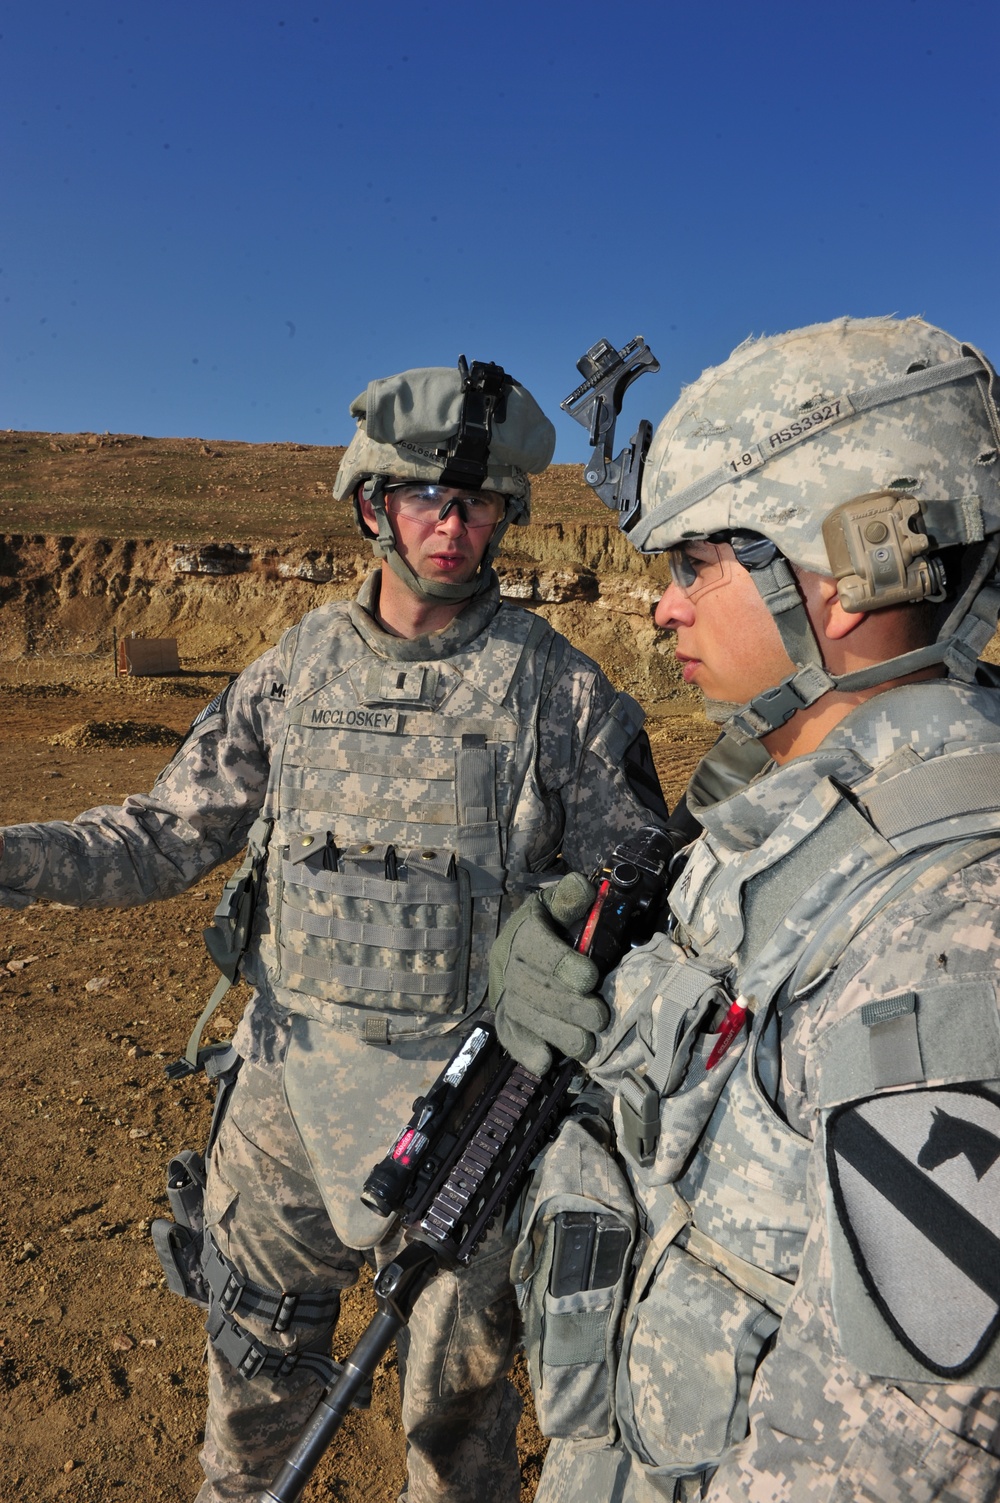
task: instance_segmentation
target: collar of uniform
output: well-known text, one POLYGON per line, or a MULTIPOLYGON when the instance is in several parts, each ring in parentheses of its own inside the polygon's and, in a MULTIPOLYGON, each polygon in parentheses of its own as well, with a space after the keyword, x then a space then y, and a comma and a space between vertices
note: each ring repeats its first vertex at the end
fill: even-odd
MULTIPOLYGON (((995 690, 942 679, 927 681, 886 691, 863 703, 835 727, 817 750, 779 767, 769 764, 740 789, 717 802, 691 808, 716 844, 735 850, 749 849, 767 840, 776 827, 803 802, 819 781, 828 778, 845 787, 855 788, 904 750, 923 761, 963 747, 1000 742, 1000 695, 995 690)), ((712 781, 696 774, 691 787, 710 787, 712 781)))
POLYGON ((376 619, 381 576, 381 571, 377 568, 365 581, 355 600, 350 603, 349 612, 352 624, 372 651, 381 657, 398 661, 431 661, 451 657, 465 648, 488 626, 500 607, 500 591, 498 577, 492 572, 488 585, 468 602, 445 630, 411 639, 398 637, 384 630, 376 619))
POLYGON ((822 750, 853 750, 875 770, 905 748, 924 760, 969 746, 978 746, 1000 741, 1000 694, 994 689, 941 678, 903 686, 883 692, 864 702, 834 728, 824 741, 822 750))
POLYGON ((754 849, 764 843, 784 820, 800 806, 820 781, 827 778, 849 787, 869 775, 872 769, 852 749, 838 748, 828 751, 825 747, 779 767, 772 764, 744 787, 721 801, 694 811, 715 845, 738 851, 754 849))

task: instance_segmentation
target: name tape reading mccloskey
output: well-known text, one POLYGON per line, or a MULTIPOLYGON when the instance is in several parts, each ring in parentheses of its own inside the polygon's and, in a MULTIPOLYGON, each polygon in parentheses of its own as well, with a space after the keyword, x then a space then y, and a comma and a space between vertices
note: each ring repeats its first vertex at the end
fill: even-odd
POLYGON ((334 708, 312 708, 305 720, 309 725, 357 729, 384 732, 395 732, 399 727, 400 712, 391 710, 349 709, 338 707, 334 708))
POLYGON ((854 409, 849 397, 844 396, 828 402, 818 403, 815 407, 781 428, 771 431, 763 440, 748 447, 738 458, 728 461, 728 467, 735 475, 742 475, 756 469, 777 454, 807 438, 818 430, 827 427, 852 414, 854 409))

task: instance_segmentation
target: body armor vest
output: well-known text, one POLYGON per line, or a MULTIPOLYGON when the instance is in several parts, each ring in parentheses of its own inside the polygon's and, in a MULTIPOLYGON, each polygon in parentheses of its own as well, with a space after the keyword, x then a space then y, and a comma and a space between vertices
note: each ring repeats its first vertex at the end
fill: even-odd
POLYGON ((717 806, 671 896, 673 930, 625 959, 616 977, 616 1022, 593 1074, 614 1094, 617 1135, 647 1238, 623 1321, 616 1399, 617 1422, 634 1462, 628 1501, 687 1495, 680 1479, 711 1470, 727 1447, 744 1436, 753 1373, 791 1295, 808 1226, 806 1171, 813 1144, 777 1111, 783 1018, 817 994, 860 929, 899 896, 940 886, 951 874, 1000 848, 1000 747, 993 743, 926 760, 906 748, 875 772, 855 752, 841 748, 827 769, 814 763, 805 796, 776 823, 754 827, 754 787, 737 796, 739 811, 717 806), (734 997, 722 981, 733 974, 751 1024, 720 1057, 719 1025, 734 997), (654 1097, 659 1130, 642 1136, 654 1097), (713 839, 713 825, 728 817, 725 839, 713 839))
POLYGON ((359 606, 351 604, 313 612, 301 622, 288 672, 286 735, 268 795, 273 826, 266 877, 269 930, 260 941, 277 1001, 289 1011, 356 1030, 371 1041, 446 1032, 481 1003, 487 984, 487 956, 509 894, 518 894, 530 872, 552 866, 562 838, 561 813, 550 807, 532 782, 539 708, 555 634, 541 619, 502 605, 479 633, 448 656, 414 661, 411 642, 385 637, 387 651, 398 641, 399 658, 377 655, 359 606))

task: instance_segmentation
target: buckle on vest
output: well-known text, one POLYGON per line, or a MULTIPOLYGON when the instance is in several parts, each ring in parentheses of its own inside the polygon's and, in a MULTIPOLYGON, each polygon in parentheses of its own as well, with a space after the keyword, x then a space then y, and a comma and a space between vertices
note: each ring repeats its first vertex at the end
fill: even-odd
POLYGON ((630 1069, 624 1072, 619 1089, 618 1097, 622 1123, 624 1146, 632 1159, 642 1167, 649 1167, 654 1162, 659 1133, 659 1093, 649 1080, 630 1069))

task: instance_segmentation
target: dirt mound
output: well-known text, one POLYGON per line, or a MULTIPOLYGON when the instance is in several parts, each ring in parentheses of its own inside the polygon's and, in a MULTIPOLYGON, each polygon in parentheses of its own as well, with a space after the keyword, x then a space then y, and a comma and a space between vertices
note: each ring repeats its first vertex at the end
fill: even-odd
POLYGON ((154 746, 161 747, 177 747, 183 738, 179 733, 165 726, 131 720, 112 720, 108 721, 88 721, 75 725, 49 738, 49 745, 74 748, 154 746))

